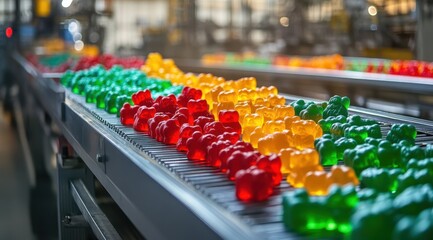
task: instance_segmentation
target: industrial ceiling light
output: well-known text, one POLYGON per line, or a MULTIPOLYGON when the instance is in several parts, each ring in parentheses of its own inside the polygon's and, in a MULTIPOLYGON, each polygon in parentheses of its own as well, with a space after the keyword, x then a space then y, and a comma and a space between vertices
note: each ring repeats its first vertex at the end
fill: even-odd
POLYGON ((284 27, 288 27, 289 25, 289 18, 287 17, 281 17, 280 20, 280 24, 284 27))
POLYGON ((72 4, 73 0, 62 0, 62 7, 67 8, 72 4))
POLYGON ((84 45, 83 41, 79 40, 74 43, 74 47, 76 51, 80 51, 83 50, 84 46, 84 45))
POLYGON ((74 33, 78 31, 79 29, 78 25, 76 21, 71 21, 68 27, 68 31, 71 31, 69 32, 74 33))
POLYGON ((376 16, 377 14, 377 8, 374 6, 369 6, 368 8, 368 12, 370 16, 376 16))

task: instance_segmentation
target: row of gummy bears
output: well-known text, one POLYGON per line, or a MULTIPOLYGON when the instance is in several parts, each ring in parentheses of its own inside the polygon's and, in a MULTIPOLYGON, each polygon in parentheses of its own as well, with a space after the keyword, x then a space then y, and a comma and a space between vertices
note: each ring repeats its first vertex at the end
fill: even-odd
MULTIPOLYGON (((394 124, 384 131, 379 122, 348 114, 350 100, 346 97, 335 96, 323 103, 309 102, 298 100, 286 105, 285 99, 275 87, 257 87, 255 78, 244 78, 233 81, 207 74, 196 75, 182 72, 171 59, 163 59, 161 55, 154 53, 149 55, 141 70, 145 73, 127 73, 132 76, 128 84, 139 83, 140 87, 149 89, 136 91, 128 99, 123 96, 116 109, 122 124, 133 127, 136 131, 145 132, 151 137, 165 144, 175 144, 178 150, 186 152, 188 158, 193 161, 203 161, 227 174, 229 180, 235 181, 236 195, 241 201, 264 201, 270 198, 284 176, 290 185, 298 189, 283 194, 283 220, 287 228, 304 233, 323 231, 346 235, 353 239, 369 239, 381 237, 388 239, 419 239, 433 229, 430 223, 427 229, 418 229, 416 224, 432 218, 433 198, 433 148, 430 144, 422 147, 415 145, 416 129, 409 124, 394 124), (177 97, 171 93, 179 92, 175 86, 184 86, 177 97), (161 83, 148 80, 156 78, 168 80, 161 83), (327 172, 323 166, 332 166, 327 172)), ((61 82, 70 88, 82 78, 99 77, 92 70, 80 75, 80 79, 69 73, 61 82)), ((84 88, 78 94, 87 95, 84 88)), ((129 86, 125 94, 134 89, 129 86)), ((109 76, 113 75, 109 70, 105 74, 109 76)), ((106 97, 108 103, 113 99, 106 97)))

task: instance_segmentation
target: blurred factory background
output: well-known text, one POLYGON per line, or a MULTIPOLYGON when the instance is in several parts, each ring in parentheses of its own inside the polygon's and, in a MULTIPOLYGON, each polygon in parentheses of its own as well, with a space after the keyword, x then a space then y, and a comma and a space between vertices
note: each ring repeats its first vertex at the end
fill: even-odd
MULTIPOLYGON (((423 35, 429 33, 424 31, 417 36, 417 29, 423 29, 423 22, 419 19, 431 15, 431 2, 419 0, 417 5, 416 0, 371 0, 367 1, 347 0, 232 0, 209 1, 203 0, 126 0, 122 1, 108 0, 63 0, 59 1, 41 0, 21 0, 20 6, 22 42, 33 43, 32 39, 44 37, 59 37, 74 43, 78 49, 87 44, 95 45, 104 52, 126 54, 130 53, 143 55, 150 51, 158 51, 171 57, 200 58, 203 54, 219 51, 254 51, 261 54, 322 55, 339 53, 345 56, 357 56, 402 59, 431 59, 433 55, 423 48, 423 35)), ((14 0, 4 0, 0 7, 2 13, 0 21, 4 23, 10 22, 13 16, 14 0)))
MULTIPOLYGON (((382 62, 390 60, 414 60, 433 61, 433 50, 430 46, 433 41, 433 3, 429 0, 309 0, 302 1, 288 0, 222 0, 218 1, 196 0, 85 0, 24 0, 20 1, 3 0, 0 8, 3 33, 12 35, 12 24, 20 25, 13 44, 19 44, 21 48, 38 55, 46 55, 71 49, 79 54, 90 55, 108 53, 123 56, 145 56, 150 52, 159 52, 165 56, 176 59, 182 70, 196 72, 209 72, 233 79, 244 75, 244 71, 260 77, 259 82, 276 85, 288 93, 323 99, 335 94, 347 95, 353 98, 355 105, 432 119, 430 91, 424 86, 418 85, 408 87, 386 82, 378 87, 379 81, 365 83, 365 76, 358 77, 359 82, 335 83, 335 77, 321 76, 317 79, 332 79, 330 83, 300 76, 280 75, 247 71, 241 67, 229 73, 226 68, 209 70, 203 67, 203 62, 211 61, 235 62, 244 57, 250 62, 280 65, 277 56, 299 56, 303 58, 319 56, 343 56, 352 65, 352 69, 368 68, 367 64, 391 66, 392 62, 382 62), (295 81, 292 85, 285 84, 286 79, 295 81), (11 21, 18 13, 20 21, 11 21), (13 7, 17 4, 19 11, 13 7)), ((325 65, 334 60, 325 60, 318 65, 325 65)), ((407 63, 396 62, 403 68, 407 63)), ((356 75, 343 76, 351 78, 356 75)), ((391 76, 385 80, 393 80, 391 76)))

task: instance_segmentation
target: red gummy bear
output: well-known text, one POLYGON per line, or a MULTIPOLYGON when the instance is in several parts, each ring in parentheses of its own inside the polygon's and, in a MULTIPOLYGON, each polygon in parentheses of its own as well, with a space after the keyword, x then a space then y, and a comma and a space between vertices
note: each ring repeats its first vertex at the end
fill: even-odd
POLYGON ((135 105, 145 106, 150 107, 154 104, 154 100, 152 99, 150 90, 146 89, 147 90, 139 91, 133 94, 131 98, 135 105))
POLYGON ((233 130, 224 126, 223 123, 219 122, 209 122, 204 125, 203 130, 204 133, 208 133, 213 134, 217 136, 221 135, 224 133, 229 132, 233 132, 233 130))
POLYGON ((179 122, 175 119, 168 119, 170 120, 162 121, 158 124, 156 132, 158 133, 156 139, 161 142, 167 144, 176 144, 179 138, 179 134, 180 129, 179 122))
POLYGON ((123 66, 125 69, 134 68, 138 69, 142 66, 144 65, 144 60, 138 57, 130 57, 126 58, 120 58, 116 59, 115 64, 123 66))
POLYGON ((152 118, 156 113, 156 112, 155 108, 152 107, 140 106, 137 111, 134 117, 134 121, 133 126, 134 130, 142 132, 147 132, 149 128, 148 124, 148 120, 152 118))
POLYGON ((237 172, 235 185, 236 189, 236 195, 239 200, 246 201, 263 201, 269 198, 273 191, 273 187, 272 176, 270 173, 256 167, 256 166, 252 166, 245 170, 241 170, 237 172))
POLYGON ((365 71, 365 72, 369 72, 370 73, 374 72, 374 65, 373 65, 370 63, 369 63, 366 68, 365 71))
POLYGON ((239 122, 239 113, 235 110, 221 110, 219 113, 219 121, 224 124, 224 126, 232 128, 233 130, 234 131, 240 134, 241 134, 242 130, 242 128, 239 122))
POLYGON ((211 118, 214 119, 214 118, 213 114, 207 111, 203 111, 205 112, 197 112, 192 115, 193 119, 195 120, 201 117, 211 118))
POLYGON ((120 111, 120 123, 126 126, 132 126, 134 123, 134 117, 138 110, 140 106, 136 105, 132 106, 128 103, 124 103, 124 104, 120 111))
POLYGON ((198 126, 194 126, 186 124, 183 124, 180 129, 180 134, 179 139, 177 143, 176 147, 178 151, 187 151, 187 146, 186 144, 188 139, 191 138, 192 134, 195 132, 200 132, 202 131, 200 127, 198 126))
POLYGON ((246 152, 241 151, 237 150, 228 158, 227 163, 227 175, 230 181, 231 180, 235 180, 235 176, 238 171, 243 169, 247 169, 251 166, 255 165, 260 155, 260 153, 252 151, 246 152))
POLYGON ((221 161, 219 157, 219 152, 233 144, 230 141, 226 140, 220 140, 215 142, 214 142, 209 146, 207 147, 207 151, 206 160, 211 166, 220 168, 219 167, 221 166, 221 161))
POLYGON ((201 98, 202 96, 202 91, 198 89, 188 87, 184 87, 181 94, 179 96, 177 102, 178 100, 179 105, 183 107, 187 107, 187 103, 192 99, 196 100, 201 98))
POLYGON ((151 118, 148 120, 149 134, 152 138, 156 138, 157 137, 157 133, 156 129, 159 123, 162 121, 168 120, 171 117, 168 115, 163 113, 159 113, 159 112, 155 114, 153 118, 151 118))
POLYGON ((217 140, 219 141, 220 140, 227 140, 231 142, 233 144, 234 144, 239 141, 240 137, 240 135, 238 133, 234 132, 226 132, 222 134, 217 136, 217 140))
POLYGON ((186 123, 191 124, 192 124, 192 117, 191 117, 187 108, 182 107, 182 108, 177 109, 175 113, 172 118, 178 120, 178 121, 181 126, 186 123))
POLYGON ((213 117, 207 117, 201 116, 194 120, 194 121, 193 125, 197 125, 200 126, 201 129, 204 129, 205 124, 210 122, 214 122, 215 121, 213 117))
POLYGON ((219 121, 223 123, 238 122, 239 122, 239 113, 235 110, 221 110, 219 113, 219 121))
POLYGON ((272 178, 274 186, 276 186, 280 185, 282 179, 281 166, 282 165, 281 160, 279 156, 275 154, 272 154, 268 156, 264 155, 261 155, 257 161, 257 165, 256 163, 257 168, 261 169, 268 172, 272 174, 272 178))
POLYGON ((168 96, 162 97, 158 97, 154 104, 153 105, 157 111, 157 112, 161 112, 174 114, 176 111, 178 107, 176 98, 174 95, 170 95, 168 96))
POLYGON ((377 67, 377 68, 376 72, 379 73, 384 73, 385 67, 383 63, 381 62, 377 67))
POLYGON ((188 101, 187 106, 188 109, 191 114, 203 112, 208 112, 209 110, 209 105, 208 105, 206 100, 202 99, 198 99, 196 100, 192 99, 188 101))
POLYGON ((212 142, 216 141, 216 136, 211 134, 203 134, 200 132, 195 132, 191 135, 193 136, 187 140, 187 155, 188 159, 193 160, 204 160, 206 159, 207 147, 208 146, 212 144, 212 142))
POLYGON ((234 152, 238 150, 240 151, 247 152, 254 151, 254 149, 251 144, 246 142, 240 141, 239 141, 234 144, 220 151, 219 156, 220 161, 221 159, 221 164, 220 168, 222 172, 228 171, 227 170, 227 161, 228 159, 233 153, 234 152))

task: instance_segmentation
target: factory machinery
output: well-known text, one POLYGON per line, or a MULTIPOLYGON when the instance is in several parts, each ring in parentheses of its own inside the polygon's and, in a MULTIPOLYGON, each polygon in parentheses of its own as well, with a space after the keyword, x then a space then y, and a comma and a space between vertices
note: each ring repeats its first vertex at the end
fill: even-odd
MULTIPOLYGON (((157 239, 296 239, 303 237, 285 229, 282 219, 281 193, 293 190, 285 181, 276 189, 274 194, 268 201, 257 203, 245 203, 236 199, 233 182, 229 181, 225 175, 201 162, 190 161, 173 147, 165 145, 143 134, 121 125, 117 117, 86 103, 83 97, 73 94, 59 84, 54 75, 43 75, 37 71, 17 52, 11 55, 11 70, 20 88, 20 92, 15 98, 23 109, 33 113, 26 113, 27 117, 38 116, 29 120, 39 122, 45 133, 58 139, 58 152, 55 167, 51 167, 51 173, 55 180, 57 188, 58 216, 58 228, 60 239, 85 239, 92 234, 99 239, 138 239, 142 238, 157 239)), ((429 121, 361 108, 351 107, 350 112, 379 121, 383 132, 388 131, 392 123, 412 123, 418 130, 416 142, 419 145, 433 143, 433 123, 429 121)), ((288 101, 294 101, 300 97, 285 95, 288 101)), ((400 83, 408 87, 413 85, 400 83)))

